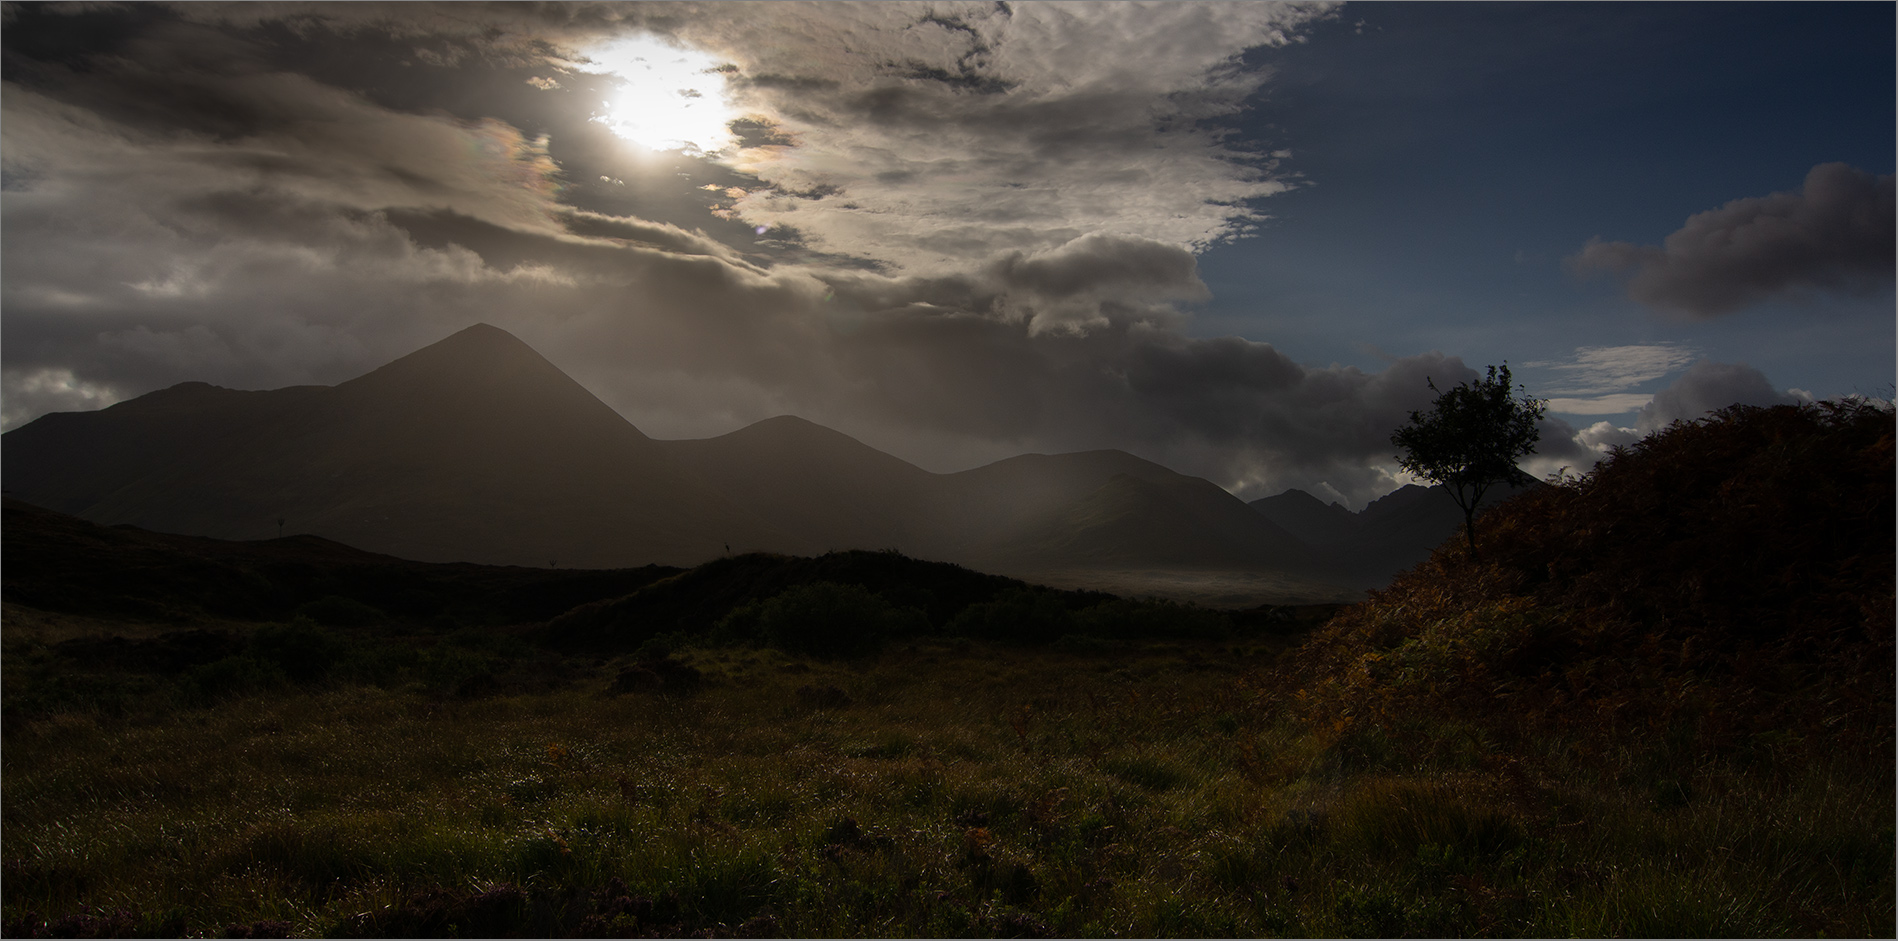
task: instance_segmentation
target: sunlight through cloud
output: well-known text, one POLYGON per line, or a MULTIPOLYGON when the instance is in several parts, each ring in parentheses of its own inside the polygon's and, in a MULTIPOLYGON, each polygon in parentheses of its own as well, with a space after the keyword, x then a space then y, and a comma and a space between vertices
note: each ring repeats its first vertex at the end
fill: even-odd
POLYGON ((727 123, 735 117, 727 101, 725 77, 718 60, 702 52, 674 47, 653 36, 638 35, 615 40, 590 53, 591 70, 612 75, 624 82, 618 91, 601 105, 605 111, 594 118, 622 138, 658 151, 681 149, 709 154, 723 149, 734 142, 727 123))

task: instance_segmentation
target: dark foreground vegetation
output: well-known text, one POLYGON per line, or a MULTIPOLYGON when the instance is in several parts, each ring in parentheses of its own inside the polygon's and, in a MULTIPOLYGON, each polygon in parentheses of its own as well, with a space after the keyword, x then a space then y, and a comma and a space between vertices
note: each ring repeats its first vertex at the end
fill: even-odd
POLYGON ((1047 589, 885 553, 730 557, 698 568, 597 572, 416 565, 301 537, 242 545, 96 527, 12 502, 6 506, 1 914, 6 935, 632 936, 1891 935, 1894 929, 1892 413, 1871 407, 1738 410, 1649 439, 1586 477, 1522 496, 1486 516, 1476 558, 1459 539, 1363 605, 1226 612, 1047 589))

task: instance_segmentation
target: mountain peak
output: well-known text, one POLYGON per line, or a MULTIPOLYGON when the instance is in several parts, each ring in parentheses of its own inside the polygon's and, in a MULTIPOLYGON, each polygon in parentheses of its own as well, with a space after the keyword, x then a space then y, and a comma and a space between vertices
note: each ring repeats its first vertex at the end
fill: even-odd
POLYGON ((484 323, 478 323, 337 386, 339 390, 363 391, 375 389, 378 395, 423 390, 464 390, 530 386, 579 389, 578 384, 526 343, 503 329, 484 323))
POLYGON ((546 368, 554 368, 534 349, 506 330, 484 323, 477 323, 436 342, 390 362, 354 381, 359 381, 379 374, 427 369, 451 368, 455 366, 469 367, 524 366, 544 364, 546 368))

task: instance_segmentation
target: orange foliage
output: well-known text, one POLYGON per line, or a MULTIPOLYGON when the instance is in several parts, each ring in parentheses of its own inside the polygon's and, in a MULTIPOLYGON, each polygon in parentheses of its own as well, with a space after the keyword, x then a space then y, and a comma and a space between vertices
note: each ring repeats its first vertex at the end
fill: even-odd
POLYGON ((1414 710, 1479 721, 1498 731, 1562 730, 1599 741, 1690 727, 1699 748, 1715 751, 1762 734, 1891 753, 1893 731, 1894 420, 1891 408, 1853 402, 1725 410, 1699 422, 1679 423, 1615 454, 1584 477, 1523 493, 1486 515, 1480 557, 1472 558, 1460 540, 1447 541, 1432 558, 1337 617, 1299 651, 1283 674, 1296 708, 1342 729, 1361 722, 1386 724, 1414 710))

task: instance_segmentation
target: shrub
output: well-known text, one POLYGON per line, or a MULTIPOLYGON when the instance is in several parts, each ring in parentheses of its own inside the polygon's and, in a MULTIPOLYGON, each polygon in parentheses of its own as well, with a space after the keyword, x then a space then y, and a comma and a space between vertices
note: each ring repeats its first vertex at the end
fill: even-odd
POLYGON ((262 661, 248 655, 227 657, 195 668, 185 678, 184 691, 187 699, 202 704, 212 703, 236 696, 252 695, 281 688, 289 684, 289 677, 274 663, 262 661))
POLYGON ((1072 616, 1076 633, 1097 637, 1122 639, 1149 638, 1183 639, 1187 638, 1214 639, 1228 637, 1231 632, 1231 620, 1218 612, 1168 601, 1117 599, 1080 610, 1072 616))
POLYGON ((260 662, 271 664, 297 683, 313 683, 327 678, 333 668, 347 654, 347 646, 343 639, 304 618, 299 618, 288 625, 267 625, 259 629, 250 640, 248 655, 260 662))
POLYGON ((1051 592, 1029 588, 1018 588, 1007 591, 991 601, 969 605, 951 621, 948 628, 949 633, 1014 643, 1033 644, 1047 643, 1074 632, 1075 621, 1062 598, 1051 592))
POLYGON ((300 606, 295 612, 296 616, 308 619, 318 624, 333 627, 358 627, 372 625, 384 620, 383 612, 371 606, 352 599, 334 595, 328 595, 300 606))
POLYGON ((494 656, 450 643, 438 644, 423 656, 423 683, 429 691, 438 696, 453 696, 468 695, 491 683, 497 662, 494 656))
POLYGON ((714 627, 714 637, 725 640, 752 639, 789 652, 821 657, 852 657, 873 654, 890 638, 921 633, 927 629, 927 619, 916 609, 892 607, 886 600, 858 586, 818 582, 788 590, 762 602, 736 608, 714 627))
POLYGON ((1467 720, 1508 737, 1538 727, 1595 737, 1597 747, 1629 748, 1631 733, 1651 740, 1671 729, 1688 729, 1688 752, 1740 754, 1760 732, 1788 732, 1889 754, 1892 745, 1893 411, 1871 403, 1831 402, 1811 406, 1731 407, 1698 422, 1678 423, 1614 454, 1584 477, 1526 492, 1492 511, 1480 558, 1455 540, 1363 603, 1341 612, 1283 668, 1298 707, 1327 722, 1393 724, 1406 715, 1429 714, 1467 720))

